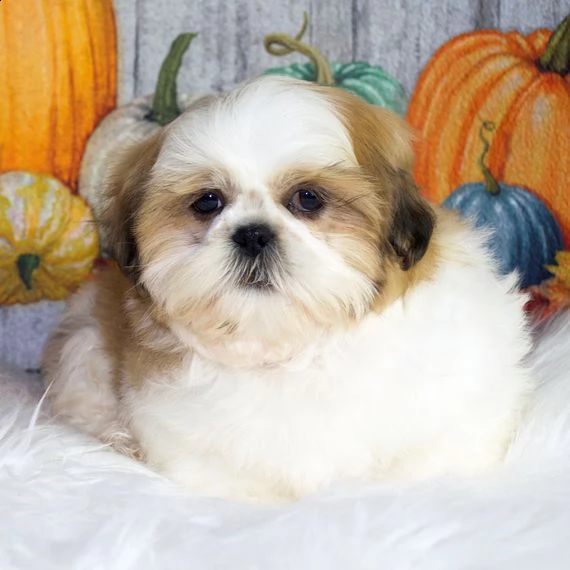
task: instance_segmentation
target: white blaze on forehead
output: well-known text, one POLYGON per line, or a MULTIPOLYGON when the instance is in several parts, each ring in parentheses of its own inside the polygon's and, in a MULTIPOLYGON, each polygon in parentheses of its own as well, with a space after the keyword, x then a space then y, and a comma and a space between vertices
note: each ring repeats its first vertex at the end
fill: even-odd
POLYGON ((305 164, 315 166, 343 163, 356 164, 349 135, 327 99, 301 82, 281 77, 268 76, 255 81, 204 108, 189 112, 173 125, 158 159, 155 171, 162 173, 185 173, 190 168, 218 165, 227 169, 236 182, 247 184, 265 181, 284 168, 305 164))

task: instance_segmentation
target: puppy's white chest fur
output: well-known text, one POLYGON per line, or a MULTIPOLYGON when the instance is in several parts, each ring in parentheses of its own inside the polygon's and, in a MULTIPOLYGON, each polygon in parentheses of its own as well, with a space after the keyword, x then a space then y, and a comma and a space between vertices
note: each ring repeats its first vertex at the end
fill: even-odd
POLYGON ((144 447, 150 450, 149 459, 173 478, 189 486, 220 494, 247 496, 280 495, 298 495, 326 484, 338 477, 370 475, 379 467, 377 454, 382 444, 379 430, 388 420, 379 405, 382 382, 370 366, 370 340, 364 334, 363 326, 357 337, 338 337, 320 341, 288 363, 254 369, 227 369, 197 355, 189 356, 185 363, 169 377, 149 384, 129 396, 132 427, 144 447), (153 409, 150 418, 145 409, 153 409))
POLYGON ((504 321, 520 320, 520 299, 514 296, 510 307, 504 303, 510 283, 500 283, 476 271, 463 268, 457 271, 443 269, 440 276, 453 286, 444 290, 433 282, 422 285, 380 315, 370 316, 348 333, 320 338, 290 362, 272 367, 245 369, 227 368, 191 353, 180 367, 166 377, 148 378, 143 387, 125 393, 130 425, 148 455, 149 461, 172 479, 209 494, 247 498, 299 496, 337 481, 395 476, 417 478, 449 473, 476 473, 498 460, 516 423, 525 392, 530 388, 527 372, 518 362, 528 348, 519 326, 489 332, 488 319, 492 311, 501 311, 504 321), (470 306, 456 303, 473 277, 484 295, 470 306))

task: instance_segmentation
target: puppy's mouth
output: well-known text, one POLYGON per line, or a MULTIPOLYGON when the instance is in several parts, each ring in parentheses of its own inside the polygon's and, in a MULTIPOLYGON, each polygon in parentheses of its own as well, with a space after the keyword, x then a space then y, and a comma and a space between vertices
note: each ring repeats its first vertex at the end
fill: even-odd
POLYGON ((276 251, 268 251, 254 258, 249 258, 239 255, 234 272, 237 287, 244 289, 270 292, 275 290, 281 274, 280 264, 276 251))
POLYGON ((236 280, 238 287, 247 289, 272 291, 275 287, 275 277, 272 271, 262 263, 247 262, 242 264, 242 266, 239 271, 236 280))
POLYGON ((274 290, 274 285, 270 279, 267 275, 259 274, 257 272, 253 272, 245 277, 238 281, 238 285, 243 288, 258 290, 274 290))

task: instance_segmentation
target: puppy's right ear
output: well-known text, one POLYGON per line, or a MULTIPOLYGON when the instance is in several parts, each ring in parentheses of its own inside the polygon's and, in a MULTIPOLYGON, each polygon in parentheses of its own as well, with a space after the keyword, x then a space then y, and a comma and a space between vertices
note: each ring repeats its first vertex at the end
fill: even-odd
POLYGON ((104 192, 104 205, 100 216, 99 223, 107 236, 111 253, 124 274, 133 282, 137 284, 140 274, 139 255, 135 230, 138 212, 141 205, 151 172, 159 153, 164 132, 160 130, 142 141, 128 146, 115 158, 110 168, 104 192))

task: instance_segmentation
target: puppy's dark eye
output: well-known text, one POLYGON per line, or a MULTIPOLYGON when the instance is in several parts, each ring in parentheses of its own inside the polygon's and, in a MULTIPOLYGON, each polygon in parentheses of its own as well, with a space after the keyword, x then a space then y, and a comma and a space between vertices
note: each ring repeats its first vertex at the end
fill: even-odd
POLYGON ((192 208, 197 212, 201 214, 212 214, 221 210, 225 206, 220 196, 216 193, 212 191, 207 191, 199 198, 192 204, 192 208))
POLYGON ((320 210, 323 206, 323 202, 317 193, 312 188, 301 188, 294 193, 290 201, 289 207, 301 212, 310 213, 320 210))

